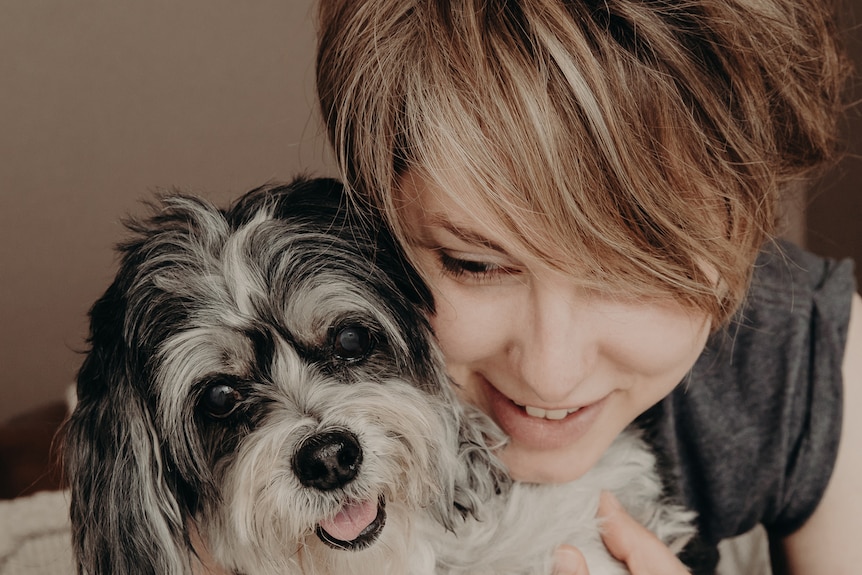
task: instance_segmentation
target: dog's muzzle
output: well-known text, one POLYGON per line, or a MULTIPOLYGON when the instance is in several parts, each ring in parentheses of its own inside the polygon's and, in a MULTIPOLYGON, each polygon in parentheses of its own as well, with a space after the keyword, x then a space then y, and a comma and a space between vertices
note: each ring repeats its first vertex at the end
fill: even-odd
MULTIPOLYGON (((334 430, 316 434, 304 440, 293 458, 293 470, 303 486, 321 491, 330 491, 344 487, 356 478, 360 470, 363 458, 363 451, 357 437, 348 430, 334 430)), ((356 550, 366 547, 374 542, 380 534, 385 524, 385 501, 381 496, 378 500, 358 501, 346 501, 334 517, 320 522, 316 528, 316 534, 325 543, 333 548, 356 550)))

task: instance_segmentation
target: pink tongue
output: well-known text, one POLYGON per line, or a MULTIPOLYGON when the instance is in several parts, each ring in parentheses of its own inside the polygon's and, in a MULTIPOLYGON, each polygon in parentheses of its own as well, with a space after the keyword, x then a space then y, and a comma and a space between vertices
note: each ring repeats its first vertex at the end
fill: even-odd
POLYGON ((347 542, 352 541, 358 537, 366 527, 374 521, 377 515, 377 503, 374 499, 365 502, 355 503, 347 503, 333 519, 322 521, 319 526, 335 539, 347 542))

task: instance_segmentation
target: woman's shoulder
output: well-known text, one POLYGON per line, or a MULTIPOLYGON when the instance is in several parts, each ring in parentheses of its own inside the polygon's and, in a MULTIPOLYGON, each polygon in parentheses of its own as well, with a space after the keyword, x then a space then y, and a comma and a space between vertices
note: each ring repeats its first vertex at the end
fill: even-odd
POLYGON ((722 330, 714 334, 685 382, 651 411, 648 421, 656 448, 668 465, 678 472, 679 487, 687 503, 699 512, 707 540, 717 541, 746 531, 761 522, 777 534, 789 533, 803 523, 816 507, 831 473, 840 434, 842 381, 841 366, 855 285, 852 262, 824 259, 787 243, 775 243, 764 249, 757 262, 749 295, 736 317, 722 330))
POLYGON ((820 257, 785 241, 767 244, 757 259, 748 295, 737 313, 725 328, 714 334, 696 367, 702 375, 714 376, 757 393, 766 392, 769 384, 784 385, 791 379, 798 379, 801 385, 816 376, 822 379, 828 367, 839 374, 850 317, 852 298, 856 289, 853 261, 820 257), (825 363, 814 371, 811 360, 825 363), (753 381, 759 382, 757 386, 749 385, 753 381))
POLYGON ((787 384, 806 385, 837 379, 840 384, 840 371, 850 318, 851 306, 856 287, 853 262, 849 260, 840 261, 818 256, 787 242, 774 242, 765 247, 757 259, 748 295, 737 313, 727 325, 712 336, 692 373, 692 377, 698 377, 721 389, 732 388, 740 393, 758 395, 786 391, 787 384))
POLYGON ((750 290, 734 322, 745 322, 746 315, 752 312, 759 312, 761 307, 769 311, 786 311, 805 314, 815 307, 826 305, 839 316, 834 319, 849 321, 850 302, 855 291, 854 264, 850 259, 837 260, 816 255, 788 242, 778 240, 765 245, 755 263, 750 290))

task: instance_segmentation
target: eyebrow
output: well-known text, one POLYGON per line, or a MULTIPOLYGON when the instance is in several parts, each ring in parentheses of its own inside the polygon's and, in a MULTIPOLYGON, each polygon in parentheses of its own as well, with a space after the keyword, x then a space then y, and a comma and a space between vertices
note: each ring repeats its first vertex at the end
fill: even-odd
POLYGON ((437 226, 445 230, 457 238, 467 243, 484 247, 498 252, 504 255, 509 255, 507 250, 497 243, 474 231, 460 227, 456 225, 446 218, 438 214, 432 213, 427 215, 428 225, 437 226))

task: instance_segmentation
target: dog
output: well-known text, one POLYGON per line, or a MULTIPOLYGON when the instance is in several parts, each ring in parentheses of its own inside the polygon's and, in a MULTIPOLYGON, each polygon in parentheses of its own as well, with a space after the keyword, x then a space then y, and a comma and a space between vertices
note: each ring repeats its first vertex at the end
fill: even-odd
POLYGON ((512 482, 495 453, 506 440, 494 423, 477 409, 459 402, 427 319, 433 312, 432 297, 381 219, 349 199, 335 180, 300 178, 289 184, 258 187, 223 210, 201 199, 177 193, 160 198, 149 216, 127 222, 131 238, 119 248, 122 255, 117 277, 90 311, 89 350, 77 376, 78 403, 66 426, 65 461, 71 493, 71 519, 79 574, 197 574, 204 549, 225 572, 245 575, 308 574, 550 574, 553 552, 562 543, 574 544, 584 553, 593 575, 628 573, 602 545, 596 511, 601 489, 613 490, 629 512, 678 552, 694 532, 693 514, 665 498, 652 453, 633 430, 622 434, 592 471, 571 484, 548 486, 512 482))

